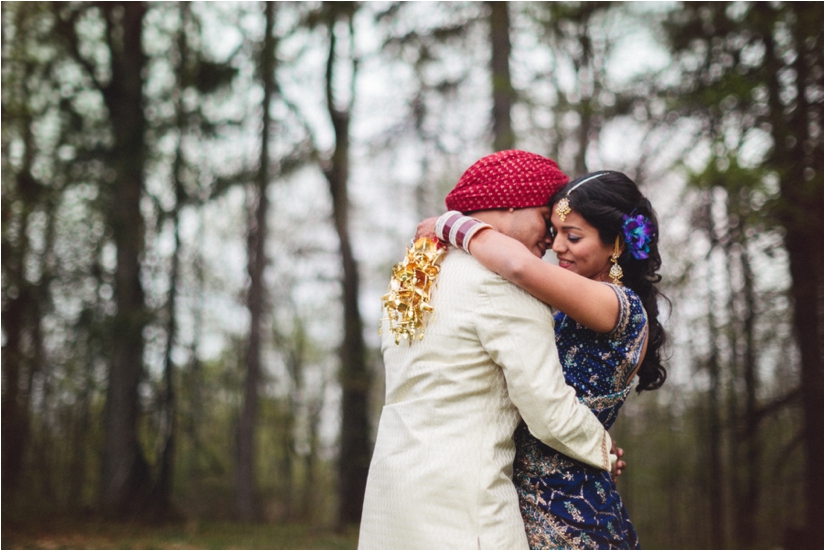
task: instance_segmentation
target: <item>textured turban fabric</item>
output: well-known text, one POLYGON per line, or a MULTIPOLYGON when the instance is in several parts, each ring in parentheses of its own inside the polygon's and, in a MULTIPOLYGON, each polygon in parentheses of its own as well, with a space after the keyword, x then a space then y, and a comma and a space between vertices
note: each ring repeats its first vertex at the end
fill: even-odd
POLYGON ((546 205, 553 194, 562 188, 569 180, 554 161, 536 154, 518 150, 506 150, 483 157, 466 170, 455 187, 447 196, 445 202, 448 209, 466 212, 504 208, 525 208, 546 205))

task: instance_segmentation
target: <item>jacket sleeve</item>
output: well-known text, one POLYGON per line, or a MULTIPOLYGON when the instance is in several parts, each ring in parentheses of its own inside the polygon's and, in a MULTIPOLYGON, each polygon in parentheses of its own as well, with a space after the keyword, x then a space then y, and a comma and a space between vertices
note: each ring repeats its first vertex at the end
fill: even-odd
POLYGON ((549 307, 516 286, 496 276, 482 283, 475 327, 482 345, 493 360, 502 368, 507 384, 509 396, 534 436, 549 446, 571 457, 603 470, 609 470, 614 457, 609 452, 612 446, 610 436, 592 412, 576 398, 574 389, 566 384, 556 346, 552 313, 549 307))

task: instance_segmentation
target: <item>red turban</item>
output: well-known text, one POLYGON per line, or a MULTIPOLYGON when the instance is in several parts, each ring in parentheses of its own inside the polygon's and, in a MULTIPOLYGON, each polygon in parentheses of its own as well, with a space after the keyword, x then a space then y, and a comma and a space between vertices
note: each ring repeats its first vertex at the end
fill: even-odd
POLYGON ((546 205, 553 194, 562 188, 569 180, 554 161, 536 154, 518 150, 506 150, 483 157, 466 170, 455 187, 447 196, 445 202, 448 209, 464 212, 505 208, 524 208, 546 205))

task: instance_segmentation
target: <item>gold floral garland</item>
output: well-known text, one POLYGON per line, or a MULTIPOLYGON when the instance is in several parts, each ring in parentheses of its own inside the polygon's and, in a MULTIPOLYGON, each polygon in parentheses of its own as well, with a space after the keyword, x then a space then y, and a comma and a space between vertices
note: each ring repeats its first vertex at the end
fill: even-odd
POLYGON ((384 319, 388 319, 390 331, 394 334, 396 346, 402 339, 408 339, 411 345, 417 333, 419 341, 424 338, 423 328, 426 314, 434 311, 429 302, 436 278, 440 270, 439 263, 446 249, 440 242, 430 238, 422 237, 415 241, 412 248, 407 248, 405 259, 394 266, 387 294, 382 296, 383 307, 387 312, 387 317, 381 320, 382 325, 384 319))

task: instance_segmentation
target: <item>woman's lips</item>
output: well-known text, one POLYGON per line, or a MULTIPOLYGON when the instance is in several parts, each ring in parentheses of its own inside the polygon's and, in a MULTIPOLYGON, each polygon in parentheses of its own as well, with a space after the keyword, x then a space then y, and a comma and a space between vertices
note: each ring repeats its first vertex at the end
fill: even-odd
POLYGON ((560 267, 564 268, 568 268, 572 266, 573 262, 567 260, 559 259, 558 262, 560 267))

